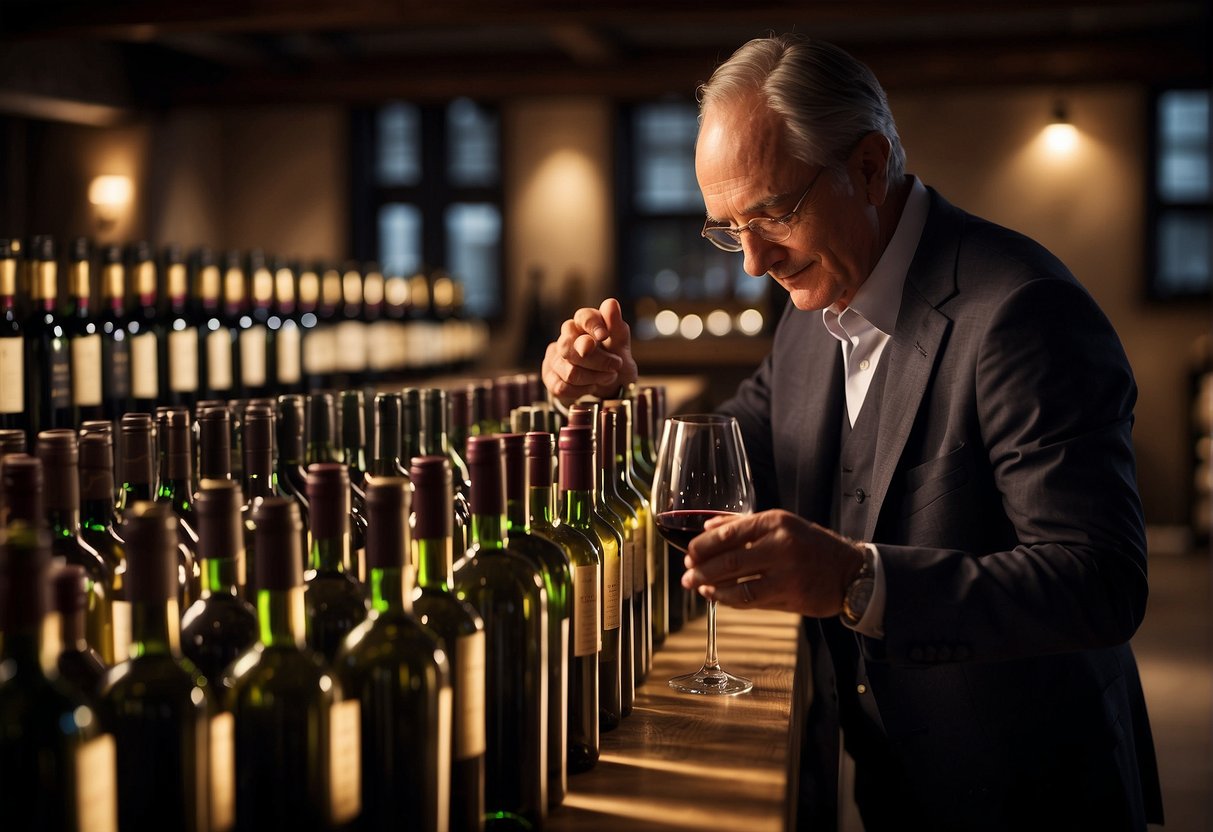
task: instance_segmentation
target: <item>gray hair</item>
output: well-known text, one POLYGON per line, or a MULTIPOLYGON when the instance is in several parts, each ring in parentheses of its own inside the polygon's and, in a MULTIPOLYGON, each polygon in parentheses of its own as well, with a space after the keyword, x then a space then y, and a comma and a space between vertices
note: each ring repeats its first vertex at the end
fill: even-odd
POLYGON ((782 118, 793 157, 808 164, 819 164, 839 171, 852 149, 867 134, 874 131, 886 136, 891 146, 886 175, 894 182, 905 170, 905 156, 883 87, 869 68, 835 45, 797 35, 781 35, 751 40, 739 48, 699 89, 701 115, 710 105, 736 100, 757 91, 770 109, 782 118))

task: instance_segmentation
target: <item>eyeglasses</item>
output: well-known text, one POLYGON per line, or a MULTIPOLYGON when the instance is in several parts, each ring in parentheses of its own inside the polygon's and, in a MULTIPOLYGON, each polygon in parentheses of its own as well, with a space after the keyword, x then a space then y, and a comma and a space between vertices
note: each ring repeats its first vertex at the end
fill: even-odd
POLYGON ((739 227, 712 225, 710 220, 706 222, 700 235, 722 250, 729 252, 737 252, 742 251, 741 235, 742 231, 750 231, 767 241, 777 243, 786 241, 791 235, 791 222, 796 216, 824 170, 822 167, 803 193, 793 209, 787 214, 779 218, 758 217, 739 227))

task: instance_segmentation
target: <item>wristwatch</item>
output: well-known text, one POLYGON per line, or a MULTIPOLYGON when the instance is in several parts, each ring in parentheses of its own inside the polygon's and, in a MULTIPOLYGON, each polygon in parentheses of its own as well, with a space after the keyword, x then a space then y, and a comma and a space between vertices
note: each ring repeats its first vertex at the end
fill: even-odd
POLYGON ((875 557, 871 547, 864 545, 863 550, 863 558, 861 568, 845 590, 840 617, 844 624, 852 628, 857 627, 864 615, 873 596, 875 584, 875 557))

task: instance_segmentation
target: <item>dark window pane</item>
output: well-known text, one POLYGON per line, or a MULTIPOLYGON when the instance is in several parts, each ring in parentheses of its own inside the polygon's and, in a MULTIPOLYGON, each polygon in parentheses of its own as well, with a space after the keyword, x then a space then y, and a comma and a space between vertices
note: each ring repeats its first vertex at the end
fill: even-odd
POLYGON ((454 186, 481 187, 495 185, 499 178, 498 151, 498 124, 496 114, 467 99, 457 99, 449 105, 447 113, 448 128, 449 178, 454 186))
POLYGON ((677 102, 639 106, 635 112, 633 136, 636 162, 634 181, 636 210, 641 213, 689 213, 704 214, 704 206, 694 172, 694 150, 698 127, 696 106, 677 102))
POLYGON ((446 210, 447 254, 447 266, 452 275, 463 284, 465 309, 473 316, 492 316, 498 314, 501 306, 499 273, 501 236, 501 214, 498 205, 486 203, 455 203, 446 210))
POLYGON ((699 235, 701 224, 697 219, 652 219, 636 227, 631 239, 633 272, 629 277, 629 289, 632 297, 650 296, 665 300, 739 297, 748 300, 766 297, 769 278, 751 278, 744 272, 742 256, 721 251, 712 246, 699 235))
POLYGON ((393 103, 384 106, 378 110, 376 128, 376 179, 378 184, 391 186, 402 185, 414 185, 421 181, 420 144, 420 114, 416 106, 403 103, 393 103))
POLYGON ((379 232, 379 261, 384 273, 390 275, 411 275, 422 267, 421 241, 422 227, 422 215, 418 206, 401 203, 390 203, 381 206, 378 214, 379 232))
POLYGON ((1177 90, 1162 94, 1158 101, 1158 148, 1158 181, 1159 197, 1166 202, 1207 202, 1211 196, 1210 170, 1209 95, 1208 91, 1188 90, 1177 90))
POLYGON ((1213 261, 1213 212, 1165 212, 1160 216, 1158 228, 1157 292, 1164 296, 1208 291, 1213 282, 1210 272, 1213 261))

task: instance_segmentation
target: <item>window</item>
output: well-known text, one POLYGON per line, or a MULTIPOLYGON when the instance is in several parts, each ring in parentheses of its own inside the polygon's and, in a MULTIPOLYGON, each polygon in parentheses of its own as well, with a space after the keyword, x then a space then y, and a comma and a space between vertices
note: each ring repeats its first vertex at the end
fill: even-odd
POLYGON ((432 107, 398 101, 355 113, 353 135, 353 248, 358 259, 377 261, 385 274, 411 275, 421 270, 439 268, 448 271, 463 284, 465 309, 474 317, 499 318, 503 308, 503 276, 501 167, 498 116, 495 109, 464 98, 432 107))
POLYGON ((1152 124, 1153 162, 1149 177, 1149 219, 1147 272, 1151 296, 1158 298, 1188 298, 1209 294, 1213 284, 1213 185, 1211 181, 1210 95, 1207 90, 1170 90, 1159 93, 1154 99, 1152 124))
POLYGON ((694 172, 694 151, 698 128, 698 110, 692 101, 665 101, 633 105, 622 111, 619 136, 618 227, 622 273, 621 290, 633 307, 636 337, 646 339, 674 336, 689 338, 714 335, 755 334, 773 326, 769 280, 752 278, 744 272, 742 256, 718 250, 699 235, 707 214, 694 172))

